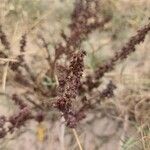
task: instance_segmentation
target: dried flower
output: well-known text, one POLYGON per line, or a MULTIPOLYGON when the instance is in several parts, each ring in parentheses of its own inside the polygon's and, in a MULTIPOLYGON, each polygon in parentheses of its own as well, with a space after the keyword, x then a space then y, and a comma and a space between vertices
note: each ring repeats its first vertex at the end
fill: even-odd
POLYGON ((110 81, 107 86, 106 89, 105 89, 101 92, 100 93, 100 98, 104 99, 105 98, 109 98, 114 96, 114 91, 116 88, 116 86, 112 83, 114 82, 110 81))
POLYGON ((75 118, 74 111, 72 109, 72 99, 75 99, 78 91, 78 89, 80 85, 80 78, 81 80, 84 65, 83 62, 83 58, 86 52, 82 51, 81 52, 75 53, 72 58, 70 64, 69 69, 67 71, 68 76, 65 78, 64 78, 66 85, 65 83, 64 89, 64 93, 58 97, 57 102, 56 101, 55 105, 63 114, 68 126, 73 127, 74 127, 76 123, 75 122, 74 120, 78 121, 75 118))
POLYGON ((16 105, 18 105, 20 109, 22 109, 28 106, 23 102, 23 101, 17 94, 13 94, 12 97, 13 102, 14 101, 16 105))
POLYGON ((44 113, 40 111, 40 113, 39 111, 35 117, 35 120, 40 123, 41 122, 44 120, 45 116, 45 114, 44 113))
POLYGON ((102 66, 101 66, 95 71, 95 75, 96 79, 102 78, 105 73, 110 71, 114 69, 113 68, 118 60, 124 60, 128 55, 136 50, 135 47, 138 43, 139 44, 144 41, 145 37, 150 30, 150 23, 148 24, 142 28, 137 31, 137 34, 130 38, 128 42, 123 46, 121 50, 115 54, 113 58, 112 58, 102 66))
POLYGON ((12 62, 11 61, 10 66, 13 71, 18 71, 19 66, 23 66, 25 62, 24 57, 23 51, 24 52, 25 52, 25 48, 27 43, 27 35, 25 34, 23 35, 22 36, 20 42, 20 55, 18 55, 16 59, 19 61, 17 62, 12 62))
POLYGON ((7 133, 5 129, 4 128, 0 128, 0 139, 5 137, 7 133))
POLYGON ((4 33, 2 29, 2 25, 0 25, 0 39, 2 44, 4 45, 5 49, 9 49, 8 50, 10 49, 10 44, 7 38, 5 33, 4 33))
POLYGON ((25 34, 23 35, 22 36, 22 37, 20 41, 20 52, 25 52, 25 48, 27 43, 27 35, 25 34))
POLYGON ((82 89, 85 93, 87 88, 90 91, 94 88, 98 87, 100 85, 100 81, 99 79, 103 77, 105 73, 106 73, 113 70, 114 68, 114 67, 119 60, 121 61, 125 59, 128 55, 136 50, 135 47, 137 45, 144 41, 146 35, 150 30, 150 23, 149 23, 137 31, 137 34, 130 38, 128 42, 124 45, 120 51, 116 52, 114 56, 101 66, 98 67, 93 74, 89 75, 87 75, 85 81, 82 82, 80 89, 82 89), (84 88, 86 87, 86 89, 84 88))
POLYGON ((102 27, 112 19, 110 17, 106 18, 105 18, 100 21, 97 15, 97 0, 90 1, 86 0, 85 2, 82 0, 76 0, 75 3, 74 10, 71 17, 71 22, 69 26, 70 30, 70 36, 66 36, 64 32, 61 33, 61 35, 67 44, 64 47, 60 42, 55 48, 55 58, 59 59, 60 56, 65 53, 68 57, 69 58, 71 57, 73 52, 77 50, 81 45, 82 41, 86 39, 89 34, 96 29, 102 27), (91 10, 91 6, 94 2, 95 6, 95 10, 91 10), (89 21, 91 19, 93 20, 90 24, 89 21))
POLYGON ((13 115, 9 118, 9 122, 12 124, 11 131, 13 126, 13 128, 18 128, 22 125, 23 125, 25 121, 30 119, 31 117, 31 113, 29 109, 30 108, 25 107, 19 111, 19 113, 13 115))

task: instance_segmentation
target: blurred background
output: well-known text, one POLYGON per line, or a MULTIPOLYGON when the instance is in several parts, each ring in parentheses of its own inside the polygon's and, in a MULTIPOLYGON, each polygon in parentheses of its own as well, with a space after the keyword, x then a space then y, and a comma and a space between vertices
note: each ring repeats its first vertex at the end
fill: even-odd
MULTIPOLYGON (((103 86, 100 88, 104 89, 108 82, 111 81, 116 85, 115 97, 109 98, 94 109, 89 111, 86 117, 78 126, 76 130, 79 138, 84 150, 150 150, 150 64, 150 34, 148 34, 144 42, 136 47, 137 48, 136 52, 132 53, 127 59, 117 64, 114 70, 106 74, 102 80, 103 86), (136 119, 129 118, 128 114, 134 114, 136 119)), ((38 36, 42 35, 48 43, 48 47, 51 54, 53 56, 55 46, 62 41, 61 33, 63 30, 65 34, 69 34, 69 25, 71 22, 71 17, 74 7, 75 0, 0 0, 0 22, 11 44, 11 51, 10 55, 12 59, 19 54, 19 42, 21 37, 25 32, 29 32, 26 50, 24 54, 27 62, 31 67, 35 74, 42 73, 48 68, 45 59, 46 56, 45 51, 40 42, 38 36)), ((104 63, 107 60, 128 41, 131 36, 135 35, 137 30, 148 23, 150 19, 150 0, 99 0, 99 15, 103 17, 109 17, 112 19, 101 29, 97 28, 83 41, 81 46, 87 53, 85 60, 85 74, 88 72, 93 72, 99 65, 104 63)), ((0 150, 25 150, 29 149, 34 150, 78 150, 79 148, 71 129, 65 127, 64 121, 53 112, 50 111, 46 120, 39 126, 37 122, 33 121, 26 122, 26 125, 21 128, 14 133, 0 140, 0 150)), ((16 111, 15 105, 4 95, 0 93, 0 113, 8 116, 16 111)), ((22 86, 18 86, 12 79, 13 73, 9 70, 7 74, 6 93, 14 93, 21 94, 26 89, 22 86)), ((2 61, 0 59, 0 84, 2 84, 2 80, 4 69, 2 61)), ((0 50, 4 49, 0 43, 0 50)), ((46 84, 44 80, 42 84, 46 84)))

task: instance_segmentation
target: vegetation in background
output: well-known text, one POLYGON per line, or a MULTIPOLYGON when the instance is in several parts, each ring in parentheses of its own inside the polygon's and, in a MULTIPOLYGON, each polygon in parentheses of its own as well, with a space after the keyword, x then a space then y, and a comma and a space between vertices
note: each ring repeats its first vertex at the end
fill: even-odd
MULTIPOLYGON (((70 147, 75 138, 79 149, 87 149, 85 144, 79 140, 76 130, 86 131, 89 135, 95 139, 91 149, 99 149, 106 143, 116 135, 115 132, 107 136, 96 135, 95 130, 93 125, 96 121, 100 121, 95 128, 102 124, 101 119, 106 118, 114 122, 117 126, 119 137, 117 148, 121 150, 149 150, 149 146, 150 104, 149 86, 145 86, 150 80, 148 70, 149 62, 143 61, 148 59, 148 55, 143 52, 142 43, 149 40, 150 23, 149 16, 148 2, 128 2, 117 0, 100 0, 78 0, 71 2, 66 0, 64 1, 17 0, 2 2, 0 13, 1 20, 0 33, 0 53, 1 69, 0 71, 2 88, 0 93, 9 103, 6 105, 13 106, 9 115, 4 114, 0 115, 0 136, 2 143, 7 143, 11 139, 19 137, 19 133, 29 132, 27 129, 23 131, 30 122, 37 122, 36 135, 40 142, 49 142, 49 135, 46 135, 46 127, 47 123, 55 126, 55 122, 61 122, 61 132, 58 140, 63 150, 66 146, 70 147), (144 77, 144 81, 134 77, 134 72, 131 71, 130 75, 131 81, 124 79, 124 70, 132 65, 136 68, 143 68, 143 73, 140 69, 140 75, 144 77), (135 64, 132 62, 138 53, 143 57, 139 63, 135 64), (65 142, 65 127, 69 130, 66 134, 69 136, 69 140, 65 142), (130 127, 136 130, 133 135, 128 135, 130 127), (71 130, 75 137, 73 139, 69 131, 71 130), (133 79, 137 79, 134 84, 133 79), (127 63, 126 67, 123 63, 127 63), (102 140, 102 143, 97 141, 102 140), (138 51, 134 56, 136 50, 138 51)), ((145 51, 149 49, 146 46, 147 42, 145 45, 145 51)), ((6 145, 1 146, 4 150, 6 145)))

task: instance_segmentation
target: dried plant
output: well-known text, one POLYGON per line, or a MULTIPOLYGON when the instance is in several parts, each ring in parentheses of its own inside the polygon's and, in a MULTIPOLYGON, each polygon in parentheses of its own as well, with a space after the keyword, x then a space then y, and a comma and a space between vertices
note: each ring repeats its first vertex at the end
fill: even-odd
POLYGON ((5 48, 5 49, 9 50, 10 48, 10 44, 5 33, 4 33, 2 29, 2 25, 0 25, 0 38, 1 42, 5 48))
MULTIPOLYGON (((115 96, 113 91, 118 87, 111 81, 109 82, 104 90, 100 91, 99 88, 101 85, 100 79, 108 72, 113 70, 118 61, 122 61, 127 58, 130 54, 136 50, 136 45, 137 45, 144 41, 145 37, 150 30, 150 23, 138 30, 136 34, 130 38, 128 42, 122 47, 120 51, 116 52, 113 57, 108 60, 107 62, 100 66, 95 70, 93 74, 88 74, 84 75, 84 71, 85 67, 84 62, 84 57, 86 57, 86 52, 81 49, 81 45, 83 41, 87 38, 90 33, 99 28, 103 29, 104 25, 110 21, 111 21, 111 17, 99 18, 98 14, 98 10, 99 0, 76 0, 75 3, 74 10, 71 17, 71 22, 69 26, 70 31, 70 35, 66 35, 63 31, 61 34, 65 43, 58 43, 55 47, 55 54, 53 60, 49 52, 49 48, 44 36, 37 36, 42 42, 42 46, 46 49, 47 55, 45 59, 48 63, 49 69, 44 75, 46 76, 48 71, 50 71, 49 79, 54 80, 55 84, 50 86, 44 85, 40 82, 38 82, 38 77, 33 71, 30 66, 26 61, 24 55, 26 51, 26 46, 28 43, 28 33, 23 34, 20 41, 20 54, 16 58, 17 62, 9 62, 9 68, 13 73, 13 80, 22 86, 27 88, 26 92, 20 95, 13 93, 10 98, 18 108, 18 111, 14 114, 8 117, 4 116, 0 116, 0 138, 4 138, 7 134, 7 133, 11 133, 25 124, 29 120, 34 120, 39 123, 43 121, 46 117, 48 113, 53 110, 57 110, 61 116, 65 119, 66 126, 72 128, 76 128, 80 121, 84 119, 89 109, 94 109, 96 105, 100 105, 102 101, 103 101, 115 96), (60 64, 60 60, 63 55, 67 55, 65 63, 60 64), (33 100, 30 96, 32 95, 36 96, 36 100, 33 100), (92 89, 96 89, 95 91, 92 89)), ((7 49, 11 51, 10 43, 7 38, 0 25, 0 39, 3 46, 7 49)), ((5 51, 0 51, 0 58, 10 58, 9 54, 6 54, 5 51)))
POLYGON ((59 88, 61 91, 61 93, 55 105, 56 105, 57 108, 62 112, 64 117, 66 121, 68 126, 71 127, 75 127, 77 123, 78 119, 78 116, 74 110, 72 110, 72 99, 75 99, 78 94, 78 89, 81 83, 80 79, 82 76, 84 66, 83 62, 83 58, 86 52, 82 51, 80 53, 74 54, 70 63, 70 65, 68 69, 65 71, 67 71, 66 74, 67 74, 66 79, 64 75, 63 80, 59 80, 60 87, 59 88))

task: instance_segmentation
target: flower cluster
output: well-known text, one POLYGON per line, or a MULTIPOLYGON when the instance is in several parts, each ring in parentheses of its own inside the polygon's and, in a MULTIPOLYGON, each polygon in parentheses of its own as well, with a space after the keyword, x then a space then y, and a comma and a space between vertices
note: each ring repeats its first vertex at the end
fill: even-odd
POLYGON ((69 66, 68 70, 65 70, 68 72, 64 72, 67 74, 66 78, 60 80, 58 79, 60 84, 59 91, 60 89, 60 88, 64 88, 64 89, 60 91, 64 91, 58 98, 56 103, 54 105, 62 112, 64 117, 66 121, 68 126, 71 127, 75 127, 78 121, 76 116, 77 116, 73 109, 72 108, 72 99, 75 99, 78 94, 78 89, 81 83, 81 80, 80 82, 82 75, 84 66, 83 62, 83 58, 86 52, 82 51, 81 52, 75 53, 72 58, 69 66), (63 84, 63 87, 62 86, 63 84))
POLYGON ((137 31, 137 34, 130 38, 129 40, 122 48, 119 52, 116 52, 116 53, 113 58, 112 58, 102 66, 100 66, 100 67, 96 69, 95 74, 95 78, 98 79, 102 77, 103 77, 103 75, 107 72, 111 71, 115 65, 117 61, 122 60, 123 60, 130 54, 135 51, 135 46, 139 44, 144 41, 145 37, 150 30, 150 23, 148 24, 142 28, 137 31))
POLYGON ((10 48, 10 44, 5 33, 3 32, 2 27, 0 24, 0 38, 1 42, 5 48, 5 49, 9 50, 10 48))
POLYGON ((20 128, 27 120, 32 119, 31 113, 29 109, 27 108, 29 107, 25 107, 21 109, 17 112, 18 113, 12 115, 8 118, 7 118, 4 116, 0 116, 0 138, 2 138, 6 136, 7 134, 7 133, 11 132, 9 133, 15 132, 13 131, 17 128, 20 128))
POLYGON ((104 74, 113 70, 114 68, 114 67, 118 61, 121 61, 127 58, 128 56, 129 55, 136 50, 136 45, 137 45, 144 41, 145 38, 147 34, 150 30, 150 23, 149 23, 137 31, 137 34, 131 37, 127 43, 122 47, 120 51, 116 52, 114 56, 107 61, 107 62, 100 66, 95 70, 93 74, 89 75, 86 76, 86 79, 82 84, 81 90, 82 88, 83 90, 84 86, 87 86, 87 89, 91 91, 93 88, 97 88, 98 85, 100 85, 100 80, 104 75, 104 74))
POLYGON ((61 55, 65 53, 69 58, 71 57, 73 52, 77 50, 81 45, 82 41, 86 39, 91 32, 99 28, 101 28, 112 19, 110 17, 104 18, 100 20, 99 19, 97 14, 98 10, 97 9, 98 1, 96 0, 91 1, 87 0, 83 1, 84 0, 76 0, 75 3, 74 10, 71 16, 71 22, 69 26, 70 30, 70 34, 69 36, 65 35, 66 34, 62 32, 62 34, 61 34, 63 38, 66 43, 65 47, 64 45, 60 43, 56 46, 55 51, 56 55, 55 58, 59 58, 61 55), (91 7, 94 6, 94 8, 91 7))
MULTIPOLYGON (((39 123, 43 121, 48 113, 52 110, 57 108, 57 109, 65 120, 67 126, 71 128, 75 128, 81 120, 85 117, 86 111, 90 108, 94 108, 94 105, 100 105, 101 101, 113 97, 116 86, 110 81, 106 88, 100 92, 98 87, 101 85, 100 79, 108 72, 113 70, 117 62, 125 59, 129 55, 137 49, 134 47, 144 41, 145 37, 150 30, 150 23, 138 30, 136 35, 130 38, 128 42, 124 45, 120 51, 116 52, 114 56, 101 66, 96 69, 93 74, 86 73, 84 78, 81 80, 83 75, 84 69, 84 59, 86 52, 80 50, 81 44, 88 36, 92 31, 96 29, 104 26, 112 18, 107 18, 99 19, 97 12, 98 0, 75 0, 75 7, 71 17, 71 22, 69 26, 70 31, 70 35, 66 35, 63 31, 61 34, 64 40, 63 43, 58 43, 55 47, 55 52, 54 57, 50 57, 48 43, 46 42, 45 37, 38 37, 43 43, 43 48, 45 48, 48 55, 45 59, 47 62, 49 70, 44 74, 44 78, 50 71, 49 77, 51 81, 57 83, 52 88, 45 84, 43 84, 43 80, 39 82, 38 75, 34 74, 30 66, 26 61, 24 57, 24 54, 27 43, 27 33, 22 36, 20 42, 20 54, 16 58, 17 62, 9 62, 9 68, 13 73, 12 77, 13 81, 26 88, 26 92, 20 95, 14 94, 10 96, 15 105, 19 107, 18 112, 8 117, 4 116, 0 116, 0 138, 5 137, 9 132, 11 133, 25 124, 26 121, 33 119, 39 123), (65 63, 60 65, 59 59, 61 58, 62 54, 66 55, 65 63), (30 95, 35 98, 30 98, 30 95)), ((10 44, 5 34, 2 30, 2 28, 0 25, 0 38, 2 45, 7 49, 11 49, 10 44)), ((9 54, 7 54, 3 51, 0 50, 0 58, 9 58, 9 54)))

